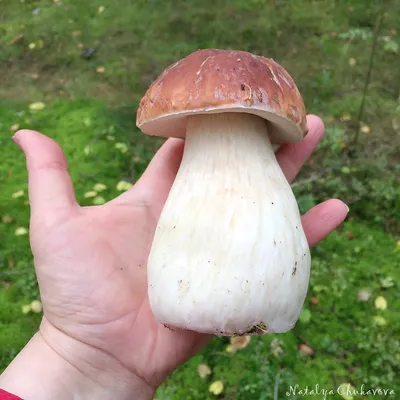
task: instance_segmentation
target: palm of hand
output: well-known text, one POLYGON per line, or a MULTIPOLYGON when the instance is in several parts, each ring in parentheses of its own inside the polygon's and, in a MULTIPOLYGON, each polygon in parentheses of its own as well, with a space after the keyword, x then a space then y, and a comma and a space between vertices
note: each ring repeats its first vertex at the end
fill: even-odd
POLYGON ((187 359, 205 342, 206 336, 188 332, 172 332, 156 321, 150 310, 147 295, 146 262, 157 220, 154 210, 145 204, 132 205, 120 203, 111 203, 104 206, 76 210, 64 220, 56 221, 52 228, 43 230, 40 220, 33 226, 32 235, 35 239, 34 251, 46 321, 71 337, 110 354, 130 370, 152 385, 156 385, 179 364, 187 359))
MULTIPOLYGON (((174 369, 201 349, 210 337, 186 331, 172 331, 156 321, 150 309, 147 294, 146 264, 156 224, 180 163, 183 146, 181 141, 170 140, 161 148, 140 180, 131 190, 106 205, 88 208, 79 207, 75 201, 72 187, 61 149, 51 140, 40 134, 29 131, 20 133, 15 139, 26 155, 30 180, 31 220, 31 242, 44 310, 44 323, 83 343, 104 351, 152 386, 156 386, 174 369)), ((310 246, 318 242, 343 221, 347 213, 345 205, 337 200, 330 200, 309 211, 303 218, 303 224, 310 246)), ((323 124, 315 117, 309 117, 309 134, 302 143, 285 147, 276 155, 288 180, 293 180, 299 169, 308 157, 323 135, 323 124)))

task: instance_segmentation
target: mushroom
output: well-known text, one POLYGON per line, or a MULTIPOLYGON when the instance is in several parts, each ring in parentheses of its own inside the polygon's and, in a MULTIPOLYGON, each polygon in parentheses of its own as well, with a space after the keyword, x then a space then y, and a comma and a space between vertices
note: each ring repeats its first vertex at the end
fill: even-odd
POLYGON ((309 282, 311 258, 296 199, 276 159, 273 146, 301 141, 307 132, 305 105, 293 80, 284 68, 272 60, 242 51, 207 49, 194 52, 166 69, 149 88, 140 103, 137 115, 137 126, 146 134, 154 136, 185 138, 182 162, 159 219, 148 259, 148 290, 150 306, 157 320, 172 329, 183 329, 224 336, 257 335, 291 330, 297 321, 305 299, 309 282))

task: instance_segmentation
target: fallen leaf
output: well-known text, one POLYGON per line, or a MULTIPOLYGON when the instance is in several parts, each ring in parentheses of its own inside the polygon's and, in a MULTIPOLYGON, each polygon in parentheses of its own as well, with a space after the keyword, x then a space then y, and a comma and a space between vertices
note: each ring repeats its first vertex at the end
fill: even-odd
POLYGON ((95 191, 99 192, 103 191, 107 189, 107 186, 105 184, 101 183, 96 183, 93 188, 95 191))
POLYGON ((223 382, 219 380, 212 383, 211 384, 209 387, 209 392, 215 395, 216 396, 220 395, 223 391, 224 387, 223 382))
POLYGON ((81 35, 81 31, 77 30, 76 30, 72 32, 72 36, 75 38, 79 37, 81 35))
POLYGON ((98 11, 99 14, 103 13, 105 9, 105 7, 103 6, 99 6, 98 11))
POLYGON ((19 43, 24 40, 24 35, 22 34, 20 34, 16 36, 9 42, 9 45, 13 45, 19 43))
POLYGON ((27 305, 23 305, 22 308, 22 313, 24 314, 28 314, 31 310, 31 305, 29 304, 27 305))
POLYGON ((15 231, 15 235, 18 236, 22 236, 27 234, 28 233, 28 229, 24 227, 18 227, 15 231))
POLYGON ((39 78, 39 74, 38 73, 34 73, 31 75, 32 79, 37 80, 39 78))
POLYGON ((314 352, 314 351, 311 347, 306 344, 302 343, 304 344, 299 344, 298 348, 299 352, 303 354, 308 356, 313 354, 314 352))
POLYGON ((116 189, 119 191, 124 191, 128 190, 133 186, 132 183, 125 181, 121 180, 123 181, 118 182, 116 186, 116 189))
POLYGON ((82 43, 78 43, 77 46, 79 49, 83 49, 84 48, 84 44, 82 43))
POLYGON ((319 304, 319 298, 315 296, 310 299, 311 304, 315 305, 319 304))
POLYGON ((16 198, 23 197, 25 194, 24 190, 20 190, 12 194, 12 198, 16 198))
POLYGON ((128 151, 128 147, 127 144, 120 142, 119 142, 115 144, 115 147, 118 151, 119 149, 122 153, 126 153, 128 151))
POLYGON ((349 239, 350 240, 354 238, 356 236, 351 232, 346 232, 346 236, 348 240, 349 239))
POLYGON ((10 132, 14 133, 15 132, 19 130, 20 126, 19 124, 13 124, 10 128, 10 132))
POLYGON ((355 389, 356 388, 352 387, 350 383, 343 383, 338 386, 338 390, 337 391, 338 393, 343 399, 348 400, 353 400, 354 398, 353 393, 354 395, 355 389))
POLYGON ((41 110, 45 108, 45 104, 42 102, 34 102, 29 105, 29 109, 33 111, 37 111, 41 110))
POLYGON ((31 310, 35 313, 41 313, 43 309, 42 304, 39 300, 35 300, 31 302, 30 307, 31 305, 31 310))
POLYGON ((359 290, 357 293, 358 300, 361 302, 368 302, 371 296, 371 292, 365 289, 361 289, 363 290, 359 290))
POLYGON ((391 276, 387 276, 387 277, 381 279, 380 282, 382 287, 385 288, 389 288, 394 286, 395 284, 394 280, 391 276))
POLYGON ((378 326, 383 326, 387 325, 387 322, 385 318, 381 316, 375 316, 373 317, 374 323, 378 326))
POLYGON ((139 156, 135 156, 131 159, 136 163, 137 163, 141 162, 141 158, 139 156))
POLYGON ((198 374, 200 377, 200 378, 204 379, 205 378, 212 373, 212 371, 210 367, 208 365, 204 364, 199 364, 197 368, 198 374))
POLYGON ((386 299, 382 296, 378 296, 375 300, 375 307, 378 309, 382 310, 386 310, 387 308, 387 303, 386 299))
POLYGON ((5 224, 10 224, 14 221, 13 220, 12 216, 8 215, 4 215, 2 218, 2 222, 5 224))
POLYGON ((105 72, 105 68, 102 66, 100 66, 96 68, 96 72, 101 74, 105 72))
POLYGON ((247 347, 251 340, 250 336, 244 335, 246 336, 241 336, 231 337, 230 340, 230 345, 228 345, 227 350, 228 352, 233 353, 240 349, 243 349, 247 347))
POLYGON ((106 200, 101 196, 96 196, 93 200, 93 204, 96 205, 101 205, 106 203, 106 200))
POLYGON ((97 191, 89 191, 84 193, 84 198, 93 198, 97 196, 97 191))
POLYGON ((34 49, 36 46, 36 44, 32 42, 28 45, 29 49, 33 50, 31 49, 34 49))
POLYGON ((349 114, 345 114, 341 116, 340 119, 342 122, 350 121, 351 120, 351 116, 349 114))
POLYGON ((355 66, 357 62, 355 58, 351 57, 350 57, 348 61, 348 62, 351 67, 355 66))
POLYGON ((276 357, 278 357, 284 354, 284 350, 282 346, 280 341, 277 339, 275 339, 271 342, 270 347, 271 353, 276 357))
POLYGON ((369 134, 371 132, 371 128, 367 125, 363 124, 364 125, 361 125, 360 131, 365 134, 369 134))

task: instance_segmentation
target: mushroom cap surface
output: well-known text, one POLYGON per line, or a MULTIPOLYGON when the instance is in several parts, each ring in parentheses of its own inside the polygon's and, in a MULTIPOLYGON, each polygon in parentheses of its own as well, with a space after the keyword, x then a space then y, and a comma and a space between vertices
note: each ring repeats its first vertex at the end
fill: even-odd
POLYGON ((251 113, 265 119, 272 144, 302 141, 307 132, 306 110, 301 94, 288 72, 274 60, 239 50, 206 49, 194 52, 168 67, 151 85, 140 102, 137 114, 137 126, 146 134, 153 136, 185 138, 188 115, 231 112, 251 113))

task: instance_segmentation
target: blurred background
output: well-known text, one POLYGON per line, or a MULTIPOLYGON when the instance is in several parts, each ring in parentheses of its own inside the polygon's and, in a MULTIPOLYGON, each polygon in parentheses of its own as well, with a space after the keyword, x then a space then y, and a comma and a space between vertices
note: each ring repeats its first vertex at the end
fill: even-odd
MULTIPOLYGON (((304 97, 308 113, 320 115, 326 124, 326 136, 293 185, 302 213, 329 197, 339 197, 349 205, 351 210, 347 221, 325 241, 313 249, 313 270, 309 293, 300 320, 294 330, 286 334, 237 339, 215 338, 203 352, 177 371, 158 391, 157 399, 237 399, 241 400, 323 398, 321 394, 307 395, 299 390, 320 388, 333 390, 345 383, 356 389, 383 388, 399 391, 395 378, 400 373, 400 301, 399 297, 400 231, 400 2, 390 0, 202 0, 148 1, 140 0, 0 0, 0 371, 8 364, 36 330, 41 316, 41 306, 29 246, 29 208, 24 156, 9 139, 20 128, 36 129, 54 138, 65 149, 79 202, 83 205, 101 204, 113 198, 136 181, 161 143, 159 139, 146 137, 134 126, 138 103, 152 81, 170 64, 198 49, 210 47, 240 49, 273 58, 290 72, 304 97), (299 384, 296 393, 289 390, 299 384)), ((359 396, 346 393, 331 395, 327 399, 371 399, 377 396, 359 396)))

